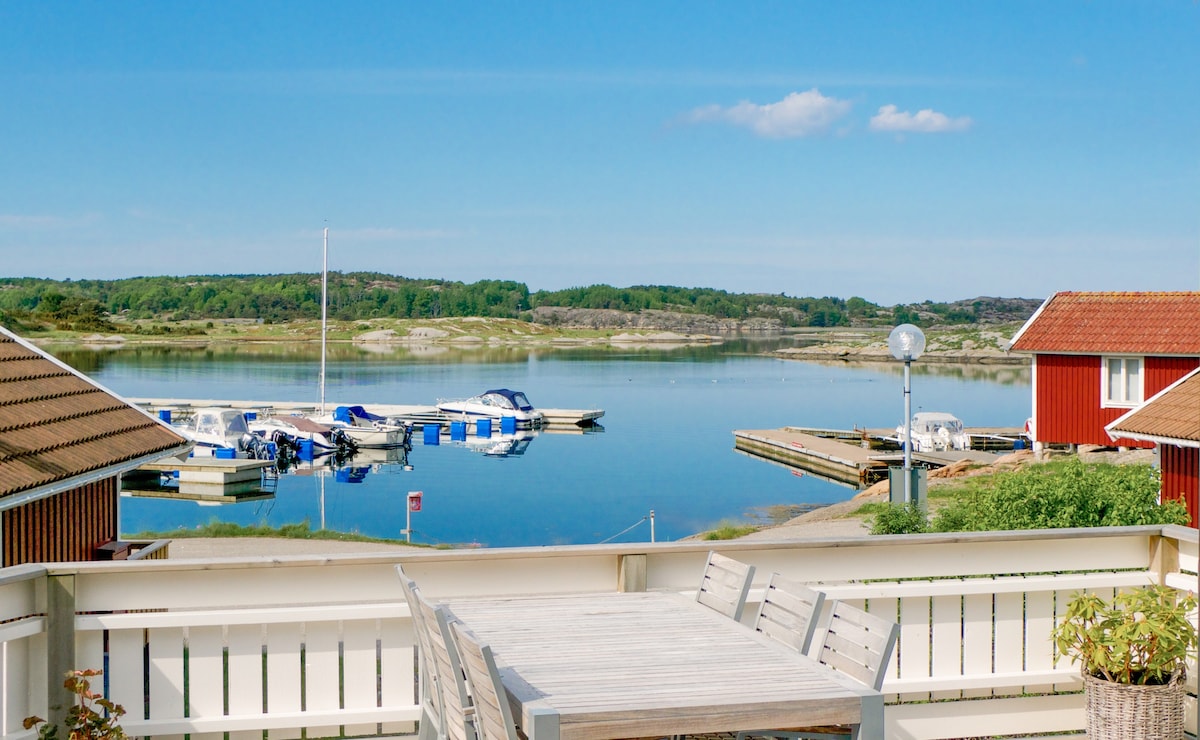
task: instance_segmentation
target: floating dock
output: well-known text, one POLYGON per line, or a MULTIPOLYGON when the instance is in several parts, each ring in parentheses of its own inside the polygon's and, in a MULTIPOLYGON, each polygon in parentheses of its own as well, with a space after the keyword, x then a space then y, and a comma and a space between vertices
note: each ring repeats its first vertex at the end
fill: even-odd
POLYGON ((188 458, 184 460, 169 457, 144 464, 122 476, 122 493, 143 497, 174 498, 214 502, 228 502, 271 497, 274 493, 269 484, 273 479, 274 461, 250 459, 188 458), (171 484, 163 484, 163 474, 170 475, 171 484))
MULTIPOLYGON (((887 477, 889 467, 903 463, 903 455, 896 442, 894 430, 843 430, 794 427, 768 430, 734 430, 735 449, 855 487, 865 487, 887 477)), ((995 459, 995 455, 985 450, 1011 450, 1024 439, 1023 431, 1013 428, 967 429, 973 442, 972 450, 936 452, 912 452, 912 464, 930 468, 939 468, 964 460, 987 463, 995 459), (978 436, 980 448, 975 450, 975 441, 978 436)))
MULTIPOLYGON (((132 398, 127 400, 152 413, 165 410, 186 415, 196 408, 206 407, 233 408, 257 413, 262 416, 301 414, 317 414, 318 404, 296 402, 153 398, 132 398)), ((413 424, 418 429, 429 423, 447 425, 452 421, 460 420, 460 415, 446 413, 439 410, 434 406, 386 404, 352 404, 336 402, 326 402, 325 407, 329 412, 341 405, 361 405, 369 412, 413 424)), ((587 427, 596 424, 597 420, 604 416, 604 411, 599 409, 554 409, 538 408, 544 419, 543 426, 570 426, 587 427)))

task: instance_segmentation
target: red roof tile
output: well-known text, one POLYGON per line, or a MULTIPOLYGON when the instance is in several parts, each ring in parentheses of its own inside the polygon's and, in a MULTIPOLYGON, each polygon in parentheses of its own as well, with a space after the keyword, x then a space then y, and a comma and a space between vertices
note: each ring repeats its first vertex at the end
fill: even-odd
POLYGON ((103 474, 110 469, 114 475, 143 457, 173 453, 187 444, 186 438, 0 327, 0 498, 66 484, 72 479, 86 474, 103 474))
POLYGON ((1200 368, 1158 394, 1138 408, 1126 414, 1109 425, 1107 429, 1117 437, 1141 438, 1152 437, 1157 441, 1164 439, 1200 443, 1200 368))
POLYGON ((1161 356, 1200 356, 1200 292, 1060 292, 1048 299, 1014 337, 1011 349, 1016 352, 1082 354, 1131 354, 1161 356))

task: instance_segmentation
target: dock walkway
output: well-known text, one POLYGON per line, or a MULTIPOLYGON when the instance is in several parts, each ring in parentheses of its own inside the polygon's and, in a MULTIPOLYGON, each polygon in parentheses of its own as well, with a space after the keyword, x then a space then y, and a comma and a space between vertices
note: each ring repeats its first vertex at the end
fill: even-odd
MULTIPOLYGON (((735 449, 763 458, 812 472, 824 477, 855 486, 864 487, 888 476, 888 468, 902 463, 903 454, 893 446, 889 449, 880 449, 881 442, 893 441, 894 430, 841 430, 792 427, 768 430, 734 430, 735 449)), ((911 459, 915 465, 933 468, 943 467, 962 460, 989 462, 996 456, 981 449, 935 452, 913 452, 911 459)), ((1018 430, 1005 428, 990 428, 983 432, 972 430, 972 439, 1004 440, 1008 450, 1019 436, 1018 430)), ((984 449, 997 449, 990 445, 984 449)))
MULTIPOLYGON (((152 413, 164 410, 186 414, 195 408, 208 407, 235 408, 258 413, 265 416, 300 414, 314 414, 319 411, 316 403, 270 401, 156 398, 132 398, 127 400, 152 413)), ((372 404, 353 404, 338 402, 326 402, 325 406, 328 412, 342 405, 362 405, 368 412, 410 423, 419 428, 431 423, 446 425, 458 419, 457 415, 445 413, 430 405, 372 404)), ((599 409, 553 409, 539 408, 543 415, 545 425, 552 426, 568 425, 583 426, 593 425, 605 412, 599 409)))

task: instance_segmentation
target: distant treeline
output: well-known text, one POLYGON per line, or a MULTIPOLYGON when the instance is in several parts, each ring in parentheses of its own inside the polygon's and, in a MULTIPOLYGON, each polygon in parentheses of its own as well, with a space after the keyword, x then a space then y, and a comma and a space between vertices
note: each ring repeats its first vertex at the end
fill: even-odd
MULTIPOLYGON (((329 273, 328 278, 328 315, 334 319, 480 317, 532 319, 534 309, 544 306, 629 311, 662 310, 741 320, 753 318, 777 319, 785 326, 846 326, 854 324, 915 322, 975 323, 980 305, 931 303, 885 308, 859 298, 796 298, 783 295, 739 294, 713 289, 660 286, 614 287, 603 285, 531 293, 525 284, 511 281, 484 280, 473 283, 399 277, 376 272, 329 273)), ((111 328, 110 318, 175 320, 204 319, 259 319, 273 323, 321 317, 321 275, 299 273, 275 275, 221 275, 64 281, 29 278, 0 278, 0 318, 19 325, 23 319, 49 320, 63 328, 100 331, 111 328)))

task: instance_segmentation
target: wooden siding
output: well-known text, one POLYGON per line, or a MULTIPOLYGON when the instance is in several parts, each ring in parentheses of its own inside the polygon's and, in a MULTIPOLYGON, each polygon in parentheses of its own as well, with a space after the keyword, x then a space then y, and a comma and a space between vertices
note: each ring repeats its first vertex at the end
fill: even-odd
POLYGON ((1187 507, 1192 527, 1197 527, 1200 522, 1200 511, 1198 511, 1198 499, 1200 499, 1200 449, 1170 445, 1161 445, 1162 496, 1163 500, 1182 500, 1187 507))
MULTIPOLYGON (((1101 408, 1101 357, 1096 355, 1038 355, 1035 393, 1036 435, 1039 441, 1058 444, 1092 444, 1105 446, 1152 447, 1152 443, 1130 440, 1111 441, 1103 427, 1130 411, 1126 408, 1101 408)), ((1144 364, 1144 398, 1149 398, 1196 368, 1200 361, 1196 358, 1172 358, 1146 357, 1144 364)))
POLYGON ((118 494, 116 477, 112 477, 3 512, 3 567, 29 563, 80 561, 93 560, 96 546, 115 540, 118 532, 117 509, 118 494))

